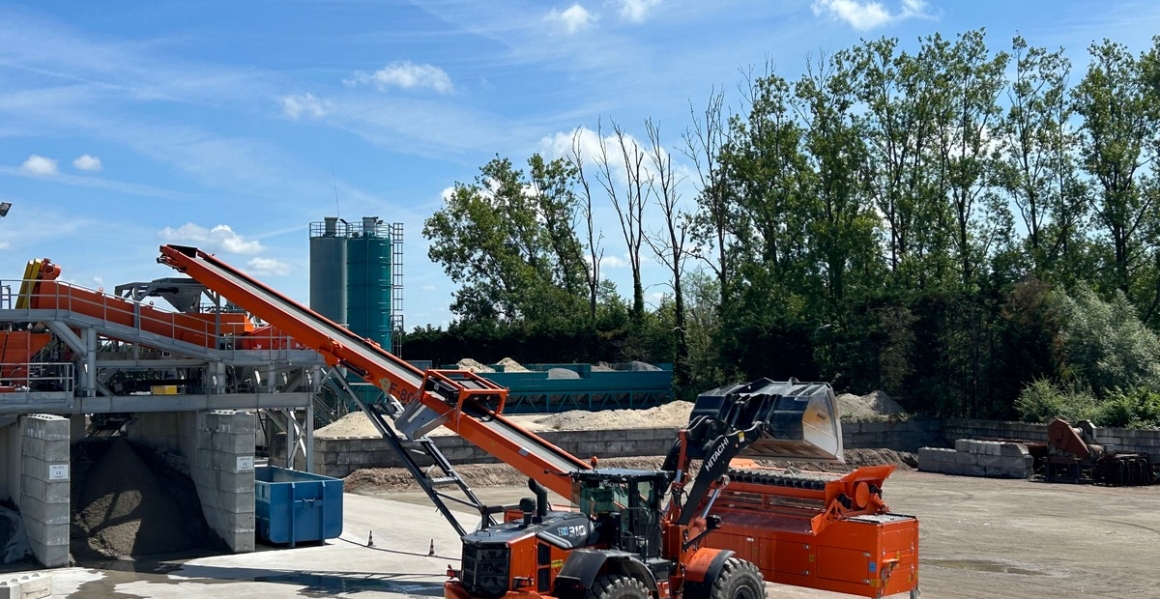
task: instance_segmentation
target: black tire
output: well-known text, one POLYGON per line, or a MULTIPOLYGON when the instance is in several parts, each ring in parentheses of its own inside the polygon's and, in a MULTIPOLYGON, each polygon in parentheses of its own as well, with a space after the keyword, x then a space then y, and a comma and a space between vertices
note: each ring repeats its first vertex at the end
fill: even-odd
POLYGON ((765 584, 761 572, 753 563, 736 557, 730 557, 726 561, 712 587, 709 599, 766 599, 766 594, 765 584))
POLYGON ((650 593, 644 582, 626 575, 607 575, 597 579, 586 594, 586 599, 649 599, 650 593))

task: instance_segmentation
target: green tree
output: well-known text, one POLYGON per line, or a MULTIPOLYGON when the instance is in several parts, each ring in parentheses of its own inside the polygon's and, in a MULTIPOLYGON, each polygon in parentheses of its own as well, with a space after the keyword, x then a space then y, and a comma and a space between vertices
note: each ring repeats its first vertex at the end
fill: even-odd
POLYGON ((854 117, 855 97, 848 53, 841 52, 831 57, 824 56, 808 65, 807 72, 795 85, 795 105, 805 128, 804 149, 810 167, 802 200, 807 219, 806 227, 809 250, 809 296, 825 301, 819 308, 827 321, 834 319, 849 292, 864 293, 878 288, 884 273, 878 250, 878 222, 863 175, 868 153, 861 124, 854 117))
POLYGON ((1008 62, 1008 54, 999 53, 992 56, 986 46, 983 30, 976 30, 961 34, 953 45, 936 34, 924 41, 923 54, 929 56, 928 67, 937 69, 936 90, 936 148, 940 187, 948 197, 952 215, 953 232, 950 236, 957 257, 960 287, 970 290, 977 283, 976 279, 996 241, 1006 236, 1008 218, 1006 205, 988 193, 990 188, 987 176, 992 164, 992 132, 1001 113, 997 100, 1005 84, 1004 71, 1008 62))
POLYGON ((731 121, 731 142, 724 149, 720 160, 725 173, 725 192, 733 208, 732 229, 737 245, 735 281, 729 284, 739 291, 745 309, 758 312, 782 309, 790 304, 790 296, 801 289, 807 258, 805 239, 808 216, 802 208, 804 179, 809 175, 809 165, 802 150, 804 131, 791 111, 792 91, 787 81, 773 72, 750 83, 749 113, 743 118, 736 116, 731 121))
POLYGON ((850 58, 855 79, 855 95, 864 108, 859 119, 869 146, 863 172, 875 205, 885 225, 885 256, 893 289, 924 289, 941 287, 952 272, 947 252, 950 217, 934 145, 939 138, 939 104, 942 100, 939 80, 944 70, 939 51, 925 41, 919 54, 896 53, 897 39, 868 41, 852 49, 850 58))
POLYGON ((1012 41, 1014 73, 1007 92, 1008 108, 1004 119, 997 129, 996 138, 1002 155, 995 165, 995 181, 1016 207, 1025 233, 1023 249, 1030 272, 1040 279, 1050 275, 1057 280, 1071 281, 1076 267, 1082 263, 1082 230, 1088 214, 1088 192, 1079 177, 1075 148, 1080 140, 1070 124, 1074 110, 1067 96, 1067 80, 1071 65, 1061 51, 1049 52, 1042 48, 1030 47, 1020 35, 1012 41))
POLYGON ((1160 294, 1154 285, 1142 290, 1137 283, 1147 279, 1155 280, 1155 275, 1145 271, 1154 270, 1160 256, 1155 246, 1157 230, 1157 188, 1154 181, 1146 178, 1146 167, 1154 161, 1160 130, 1160 97, 1150 82, 1146 67, 1155 63, 1156 48, 1137 59, 1123 45, 1106 40, 1090 47, 1091 61, 1087 73, 1072 93, 1076 113, 1082 116, 1080 152, 1084 168, 1094 180, 1098 193, 1094 211, 1095 221, 1106 240, 1107 265, 1107 288, 1125 292, 1143 312, 1144 320, 1150 320, 1154 316, 1160 294))
POLYGON ((430 243, 428 254, 431 260, 442 265, 452 281, 459 284, 451 310, 461 317, 470 320, 515 320, 523 318, 544 321, 576 314, 584 299, 582 246, 574 235, 575 198, 570 190, 574 172, 562 159, 546 162, 536 154, 529 161, 529 176, 513 167, 509 160, 497 157, 481 168, 481 173, 472 184, 457 183, 443 208, 426 220, 423 233, 430 243))

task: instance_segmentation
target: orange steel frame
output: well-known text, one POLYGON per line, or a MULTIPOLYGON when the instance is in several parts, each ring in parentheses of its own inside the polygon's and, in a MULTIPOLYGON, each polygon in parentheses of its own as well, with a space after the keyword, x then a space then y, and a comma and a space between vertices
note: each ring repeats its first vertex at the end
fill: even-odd
MULTIPOLYGON (((356 338, 337 339, 314 327, 302 322, 299 312, 308 309, 201 250, 190 255, 180 249, 161 245, 161 261, 183 272, 284 332, 299 342, 320 352, 328 364, 350 366, 361 372, 365 380, 377 385, 405 404, 417 402, 447 419, 444 426, 563 497, 571 497, 571 480, 551 462, 529 452, 516 441, 497 435, 477 419, 461 417, 464 402, 471 397, 498 401, 499 407, 489 418, 503 421, 546 446, 550 444, 513 424, 500 414, 507 391, 472 373, 464 371, 421 371, 370 341, 356 338), (458 388, 457 405, 451 406, 437 395, 425 390, 437 382, 458 388), (278 304, 266 301, 253 291, 252 286, 279 299, 278 304), (367 351, 390 363, 393 369, 382 367, 379 361, 365 359, 367 351), (362 351, 355 351, 349 346, 360 342, 362 351), (417 386, 412 383, 417 377, 423 383, 417 386), (464 385, 459 380, 468 380, 472 385, 464 385), (412 376, 399 376, 399 370, 412 376)), ((590 465, 581 459, 569 456, 575 470, 590 469, 590 465)), ((335 327, 342 328, 331 321, 325 321, 335 327)))

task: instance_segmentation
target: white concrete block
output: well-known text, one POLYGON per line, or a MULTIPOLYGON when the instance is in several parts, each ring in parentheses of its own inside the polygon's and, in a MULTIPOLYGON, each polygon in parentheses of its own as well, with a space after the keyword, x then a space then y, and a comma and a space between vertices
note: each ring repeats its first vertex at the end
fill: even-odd
POLYGON ((69 565, 69 547, 66 540, 64 544, 47 545, 34 540, 30 538, 29 543, 32 549, 34 555, 41 564, 47 567, 63 567, 69 565))
POLYGON ((47 503, 36 497, 32 497, 26 492, 22 498, 21 505, 21 515, 25 521, 32 519, 48 525, 68 525, 70 521, 69 502, 57 503, 47 503))
POLYGON ((23 482, 22 494, 30 496, 41 500, 47 503, 69 503, 71 496, 70 482, 66 481, 45 482, 31 477, 26 477, 23 482))
MULTIPOLYGON (((54 546, 61 545, 65 546, 67 554, 67 546, 70 540, 68 524, 56 524, 50 525, 32 518, 22 518, 23 523, 30 543, 38 543, 45 546, 54 546)), ((45 565, 49 565, 42 560, 40 561, 45 565)), ((40 554, 36 555, 40 560, 40 554)))

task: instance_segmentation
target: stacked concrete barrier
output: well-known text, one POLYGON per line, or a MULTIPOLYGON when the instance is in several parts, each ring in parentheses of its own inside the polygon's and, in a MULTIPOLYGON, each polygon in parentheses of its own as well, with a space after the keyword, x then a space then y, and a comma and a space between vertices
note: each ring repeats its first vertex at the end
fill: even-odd
POLYGON ((255 544, 255 500, 254 445, 256 418, 252 413, 228 411, 198 412, 195 457, 190 459, 191 476, 196 486, 207 524, 224 540, 234 553, 253 552, 255 544))
POLYGON ((1034 460, 1024 444, 1017 443, 958 439, 955 444, 955 449, 924 447, 919 449, 919 470, 955 475, 999 478, 1030 478, 1034 472, 1034 460))
POLYGON ((19 505, 21 515, 33 553, 39 562, 48 567, 67 566, 69 561, 70 521, 70 421, 66 418, 53 415, 33 414, 21 417, 21 432, 22 436, 20 496, 19 505))
POLYGON ((0 599, 43 599, 52 595, 51 577, 48 573, 34 572, 0 575, 0 599))

